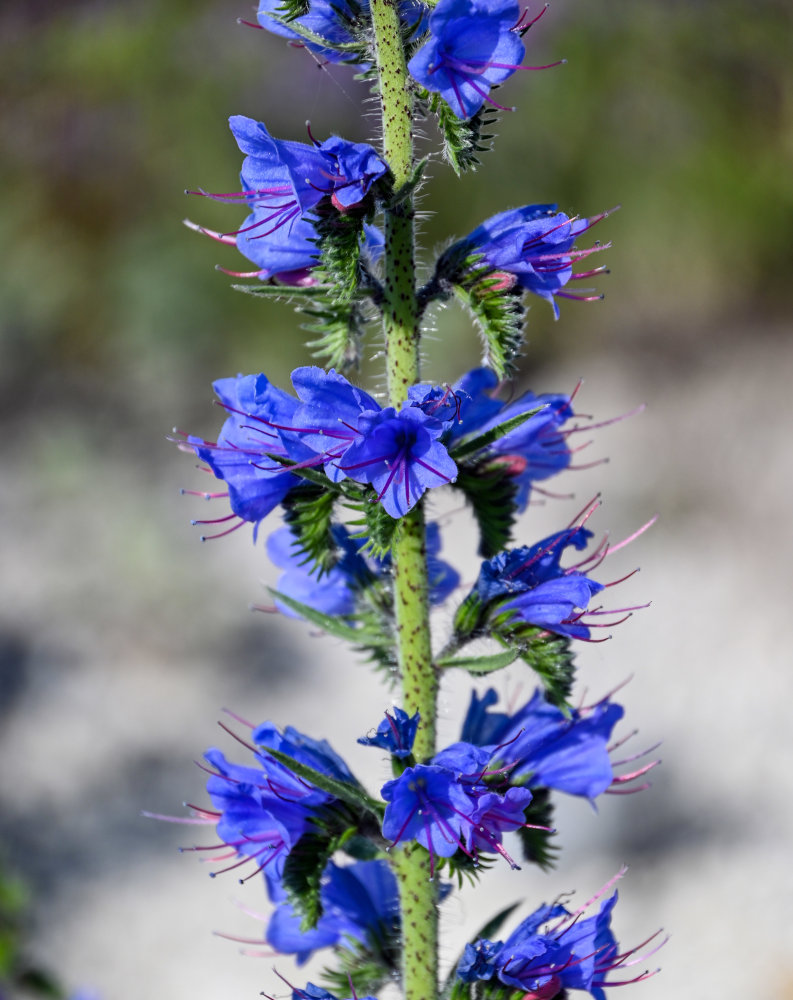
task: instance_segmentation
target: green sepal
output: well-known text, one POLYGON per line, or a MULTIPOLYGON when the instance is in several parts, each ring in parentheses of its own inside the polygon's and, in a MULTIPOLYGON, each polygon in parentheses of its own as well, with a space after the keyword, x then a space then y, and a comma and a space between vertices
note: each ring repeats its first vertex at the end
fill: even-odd
POLYGON ((437 661, 437 666, 444 669, 456 668, 463 669, 476 676, 488 674, 504 668, 508 666, 521 656, 521 650, 511 648, 502 652, 493 654, 477 656, 444 658, 437 661))
POLYGON ((492 632, 506 645, 519 645, 520 651, 519 656, 538 676, 544 688, 547 700, 565 713, 569 712, 569 701, 575 674, 574 654, 571 649, 571 642, 569 638, 548 633, 534 626, 506 627, 496 625, 492 632))
POLYGON ((360 348, 364 335, 366 326, 371 320, 370 312, 361 301, 335 303, 327 301, 310 307, 301 307, 299 311, 311 320, 302 325, 302 329, 311 334, 317 334, 316 338, 307 342, 308 348, 313 348, 312 356, 322 362, 323 367, 345 371, 358 366, 360 362, 360 348))
POLYGON ((516 515, 515 500, 518 490, 515 478, 506 464, 500 464, 497 458, 474 466, 460 465, 454 488, 462 492, 476 519, 479 530, 479 541, 478 554, 485 559, 492 558, 510 544, 516 515))
MULTIPOLYGON (((481 939, 491 940, 498 933, 505 922, 518 907, 521 903, 517 902, 505 907, 483 925, 477 933, 470 939, 469 943, 474 944, 481 939)), ((452 996, 456 971, 464 955, 463 951, 456 963, 452 966, 441 993, 442 998, 452 996)))
POLYGON ((472 438, 465 438, 450 450, 451 457, 458 463, 463 459, 486 449, 492 444, 518 428, 528 420, 544 410, 547 406, 542 406, 525 411, 498 424, 486 431, 472 438))
MULTIPOLYGON (((554 868, 560 848, 552 839, 556 834, 552 831, 519 827, 517 833, 521 846, 523 860, 538 865, 544 872, 554 868)), ((554 811, 548 788, 532 789, 532 799, 524 814, 526 823, 552 827, 554 811)))
POLYGON ((318 237, 319 261, 317 269, 321 284, 331 287, 331 300, 334 304, 351 302, 359 284, 361 269, 361 241, 363 234, 363 216, 358 212, 343 215, 334 209, 329 214, 320 216, 314 225, 318 237))
POLYGON ((295 611, 306 620, 332 635, 354 643, 369 646, 390 645, 391 639, 366 628, 348 624, 340 618, 326 614, 272 588, 268 588, 273 597, 295 611))
POLYGON ((278 7, 275 8, 275 12, 282 21, 290 22, 309 13, 310 7, 309 0, 282 0, 278 7))
POLYGON ((285 520, 295 536, 294 551, 305 555, 304 563, 310 563, 309 570, 315 570, 318 579, 338 562, 338 550, 331 531, 333 510, 336 497, 318 484, 307 484, 291 491, 282 502, 285 520))
MULTIPOLYGON (((351 62, 367 60, 367 47, 364 42, 356 40, 349 42, 335 42, 316 33, 297 20, 289 20, 282 15, 270 14, 272 20, 282 25, 301 37, 305 41, 317 46, 343 53, 351 62)), ((353 35, 357 34, 357 24, 355 20, 347 17, 341 18, 353 35)), ((333 9, 339 14, 338 8, 333 9)))
MULTIPOLYGON (((346 828, 341 832, 312 831, 304 833, 290 851, 284 864, 282 884, 289 901, 300 918, 300 930, 304 933, 313 929, 322 915, 323 911, 321 900, 321 883, 323 872, 333 854, 342 847, 344 841, 355 828, 346 828)), ((321 813, 316 819, 322 824, 321 813)))
POLYGON ((484 131, 494 128, 498 118, 497 109, 490 107, 484 107, 468 119, 460 119, 445 101, 435 94, 430 103, 430 109, 436 113, 438 125, 443 139, 443 154, 458 176, 469 170, 475 170, 480 162, 479 154, 490 151, 495 134, 484 131))
MULTIPOLYGON (((360 529, 354 536, 367 539, 363 551, 369 553, 375 558, 381 560, 391 553, 396 533, 399 526, 399 519, 392 518, 385 510, 381 504, 372 502, 368 497, 362 501, 348 504, 351 509, 358 511, 362 516, 351 524, 360 529)), ((375 497, 373 491, 370 496, 375 497)))
POLYGON ((479 855, 475 860, 459 848, 451 857, 441 858, 436 858, 436 875, 440 876, 443 872, 448 872, 449 877, 456 877, 458 888, 462 888, 465 881, 472 885, 476 884, 481 874, 489 870, 497 859, 489 855, 479 855))
POLYGON ((484 363, 491 367, 500 379, 508 378, 515 374, 523 343, 523 321, 525 313, 520 290, 507 289, 503 288, 503 277, 486 276, 464 286, 456 285, 454 289, 456 295, 472 315, 484 343, 485 351, 484 363))
POLYGON ((349 806, 353 809, 355 815, 370 814, 380 821, 384 812, 385 804, 372 799, 358 783, 353 784, 323 773, 283 752, 264 746, 258 749, 262 756, 271 757, 286 767, 294 774, 349 806))
POLYGON ((471 591, 460 605, 455 613, 454 624, 454 649, 458 648, 470 639, 474 637, 480 632, 485 619, 486 606, 477 595, 476 591, 471 591))

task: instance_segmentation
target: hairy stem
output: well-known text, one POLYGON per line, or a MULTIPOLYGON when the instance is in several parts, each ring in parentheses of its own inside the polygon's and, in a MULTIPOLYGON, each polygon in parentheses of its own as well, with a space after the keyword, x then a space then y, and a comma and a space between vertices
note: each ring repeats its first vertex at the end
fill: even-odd
MULTIPOLYGON (((437 687, 437 675, 432 664, 424 515, 420 504, 400 520, 393 547, 397 658, 401 673, 403 708, 410 713, 420 712, 421 724, 413 749, 419 761, 434 754, 437 687)), ((409 196, 387 210, 385 222, 384 283, 382 304, 386 353, 386 372, 390 405, 398 406, 407 398, 407 390, 419 380, 419 309, 415 282, 413 201, 409 196)), ((416 845, 393 852, 393 866, 399 883, 403 934, 402 979, 405 1000, 437 1000, 438 909, 436 883, 430 881, 428 853, 416 845)), ((392 172, 396 191, 409 181, 413 168, 412 101, 396 0, 371 0, 381 100, 384 154, 392 172)))

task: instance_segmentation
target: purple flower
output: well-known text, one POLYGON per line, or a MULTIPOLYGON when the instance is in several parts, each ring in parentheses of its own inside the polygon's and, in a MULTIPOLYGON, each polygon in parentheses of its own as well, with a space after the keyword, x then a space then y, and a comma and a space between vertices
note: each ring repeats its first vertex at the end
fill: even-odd
POLYGON ((418 712, 411 716, 401 708, 395 706, 391 715, 386 711, 384 720, 380 723, 372 736, 358 738, 357 742, 363 745, 379 747, 386 750, 399 760, 411 756, 413 744, 418 726, 420 717, 418 712))
POLYGON ((491 687, 481 699, 474 691, 462 731, 462 739, 484 747, 491 752, 490 769, 507 766, 510 783, 529 787, 554 789, 593 800, 613 784, 614 773, 608 750, 612 730, 625 713, 620 705, 605 700, 589 709, 570 709, 568 715, 549 703, 539 689, 527 703, 511 715, 487 711, 497 700, 496 692, 491 687))
POLYGON ((447 858, 461 850, 475 861, 480 851, 499 852, 513 867, 517 867, 501 845, 502 833, 516 829, 525 823, 525 811, 531 800, 531 793, 526 788, 508 788, 503 792, 487 784, 489 755, 487 751, 467 743, 457 743, 438 753, 429 763, 407 768, 400 776, 384 785, 380 793, 387 803, 383 824, 383 835, 395 844, 405 840, 415 840, 429 851, 433 870, 436 856, 447 858))
POLYGON ((274 749, 322 773, 345 782, 356 783, 344 762, 325 741, 314 740, 287 726, 282 735, 272 723, 266 722, 251 730, 253 766, 230 763, 219 749, 212 748, 204 755, 210 767, 207 789, 216 811, 198 810, 204 819, 213 815, 217 821, 217 832, 222 842, 232 849, 231 854, 219 855, 216 860, 238 859, 222 871, 240 867, 251 859, 258 865, 249 878, 263 870, 272 896, 280 898, 280 880, 285 859, 300 837, 312 827, 311 821, 318 808, 334 801, 332 796, 310 784, 267 753, 268 749, 274 749))
POLYGON ((408 63, 409 74, 431 92, 439 93, 459 118, 468 119, 479 110, 486 101, 495 104, 489 97, 489 88, 502 82, 518 69, 525 54, 518 27, 520 12, 517 0, 439 0, 429 17, 429 38, 408 63))
POLYGON ((464 239, 471 253, 482 256, 479 263, 511 277, 511 282, 551 303, 557 319, 559 314, 557 298, 568 298, 588 300, 603 298, 599 295, 580 295, 563 291, 569 281, 588 278, 606 270, 603 266, 589 271, 573 273, 574 262, 609 246, 596 244, 593 248, 581 250, 575 248, 575 239, 609 214, 605 212, 590 218, 570 218, 553 204, 537 204, 503 212, 488 219, 464 239))
POLYGON ((330 862, 323 875, 321 893, 323 913, 314 929, 306 932, 300 930, 300 920, 289 903, 283 901, 274 912, 267 927, 266 940, 279 953, 296 955, 298 964, 303 964, 315 950, 352 941, 362 942, 382 954, 394 944, 399 934, 400 916, 398 889, 395 877, 385 861, 375 860, 354 863, 344 868, 330 862))

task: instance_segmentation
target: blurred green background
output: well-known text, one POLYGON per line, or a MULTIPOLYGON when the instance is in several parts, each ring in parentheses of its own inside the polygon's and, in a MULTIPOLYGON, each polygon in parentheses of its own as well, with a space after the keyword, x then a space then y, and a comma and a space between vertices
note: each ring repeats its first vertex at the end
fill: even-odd
MULTIPOLYGON (((140 808, 169 813, 188 795, 201 795, 192 759, 211 739, 216 706, 229 705, 328 737, 346 757, 351 731, 364 733, 381 710, 384 696, 344 651, 322 652, 327 671, 307 667, 315 642, 293 623, 247 615, 247 602, 260 600, 261 552, 242 533, 201 548, 188 518, 209 516, 176 490, 205 484, 165 438, 173 423, 211 438, 219 425, 209 383, 218 376, 261 370, 285 386, 290 368, 306 362, 302 339, 290 307, 257 302, 212 268, 247 269, 234 249, 219 246, 180 225, 184 216, 227 232, 241 222, 235 207, 183 195, 184 188, 228 191, 236 188, 240 157, 226 124, 231 113, 263 119, 275 136, 304 139, 306 118, 319 138, 332 132, 360 140, 378 135, 377 106, 347 68, 318 66, 306 52, 234 22, 251 16, 250 0, 27 0, 0 4, 0 445, 4 577, 0 586, 0 754, 5 766, 0 838, 7 862, 32 890, 29 940, 34 959, 68 979, 100 987, 106 1000, 253 995, 271 986, 269 967, 242 965, 226 941, 207 946, 209 927, 229 928, 230 917, 209 915, 221 889, 187 871, 162 847, 169 833, 136 817, 140 808), (341 691, 356 693, 329 721, 325 705, 341 691), (226 987, 231 976, 248 975, 251 994, 226 987), (147 992, 139 992, 139 955, 147 957, 147 992)), ((423 191, 420 246, 425 267, 434 249, 506 207, 552 200, 572 214, 623 206, 595 234, 614 247, 603 255, 605 303, 563 302, 558 324, 544 302, 530 310, 524 374, 537 391, 569 391, 579 375, 588 375, 584 406, 601 418, 651 403, 642 418, 605 431, 596 456, 613 455, 607 481, 601 468, 561 487, 577 490, 580 504, 607 482, 610 524, 624 536, 658 509, 664 516, 633 559, 647 560, 636 604, 651 596, 656 605, 608 646, 585 652, 598 694, 638 671, 627 697, 633 724, 668 738, 658 785, 639 806, 605 809, 596 829, 577 817, 558 889, 596 888, 623 860, 642 862, 624 896, 631 941, 666 921, 678 936, 664 958, 665 975, 637 988, 636 996, 738 1000, 756 987, 760 967, 773 1000, 793 997, 789 649, 793 11, 788 0, 558 0, 527 37, 527 63, 568 62, 544 73, 515 73, 498 95, 519 110, 502 116, 496 151, 461 181, 436 161, 423 191), (725 944, 737 932, 742 946, 725 960, 725 944), (735 789, 753 798, 735 813, 735 789)), ((436 314, 427 344, 427 377, 452 381, 480 356, 471 324, 454 306, 436 314)), ((530 511, 552 531, 558 507, 530 511)), ((500 897, 520 897, 505 874, 500 897)), ((429 121, 423 149, 437 149, 429 121)))
MULTIPOLYGON (((324 67, 265 32, 234 25, 235 16, 251 17, 247 3, 129 0, 125 3, 31 0, 2 6, 2 223, 2 400, 7 413, 45 405, 111 405, 120 426, 129 426, 131 412, 166 401, 167 412, 183 411, 198 386, 221 374, 266 368, 277 377, 305 357, 288 307, 273 309, 232 292, 213 264, 245 269, 234 249, 219 247, 179 226, 182 214, 228 231, 240 220, 235 208, 184 197, 182 189, 234 190, 241 158, 224 122, 232 112, 265 119, 274 135, 303 139, 306 117, 321 137, 332 130, 355 139, 377 134, 376 108, 362 118, 359 105, 366 92, 345 69, 324 67)), ((423 247, 429 250, 452 235, 463 235, 490 213, 534 201, 556 201, 567 211, 590 215, 620 202, 624 209, 599 228, 598 237, 615 242, 607 257, 614 273, 602 282, 609 306, 566 304, 559 325, 539 303, 530 314, 533 359, 564 352, 592 354, 618 342, 626 349, 684 353, 703 350, 703 338, 717 351, 747 316, 755 323, 788 316, 793 216, 793 18, 788 0, 743 3, 720 0, 636 0, 615 4, 559 0, 527 37, 528 63, 565 57, 568 65, 544 72, 516 74, 501 93, 520 110, 503 116, 497 150, 476 173, 458 181, 440 166, 424 198, 423 247)), ((466 332, 454 345, 476 359, 477 347, 466 332)))

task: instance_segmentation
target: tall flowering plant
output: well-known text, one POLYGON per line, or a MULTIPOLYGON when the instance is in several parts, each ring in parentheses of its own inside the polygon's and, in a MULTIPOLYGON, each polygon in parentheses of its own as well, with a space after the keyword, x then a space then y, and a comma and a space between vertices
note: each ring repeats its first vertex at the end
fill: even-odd
POLYGON ((500 87, 525 65, 526 32, 538 19, 513 0, 338 0, 261 0, 256 25, 325 60, 357 68, 380 100, 383 127, 379 147, 310 133, 304 143, 277 139, 257 120, 235 115, 229 125, 243 157, 239 192, 200 195, 239 205, 235 230, 222 234, 190 222, 191 228, 237 248, 254 268, 230 273, 254 281, 234 287, 257 297, 291 300, 306 319, 316 364, 295 369, 290 390, 274 386, 263 373, 220 378, 214 388, 227 417, 215 441, 183 434, 178 441, 220 481, 212 497, 231 510, 200 522, 213 538, 248 525, 282 573, 273 597, 279 610, 349 642, 395 679, 395 701, 358 741, 390 757, 394 776, 379 789, 366 789, 328 742, 271 723, 236 723, 245 759, 231 761, 217 748, 205 753, 209 800, 185 821, 216 826, 215 874, 231 869, 264 885, 273 907, 264 937, 271 948, 302 961, 323 948, 334 955, 323 984, 289 985, 299 1000, 373 997, 395 981, 406 1000, 554 1000, 576 990, 603 999, 606 990, 652 975, 645 962, 659 943, 620 947, 610 926, 620 872, 580 909, 545 901, 509 927, 513 906, 491 916, 439 979, 438 907, 460 878, 482 879, 490 861, 547 868, 558 860, 552 811, 559 792, 595 801, 610 793, 642 790, 654 761, 635 754, 615 760, 622 707, 609 696, 585 707, 571 706, 577 644, 596 641, 635 609, 612 599, 606 559, 619 545, 596 540, 588 525, 597 501, 543 540, 514 538, 516 517, 548 480, 572 466, 578 432, 598 424, 576 415, 574 396, 529 393, 507 400, 500 393, 521 352, 525 293, 546 299, 558 317, 560 300, 599 297, 573 288, 604 270, 583 261, 607 247, 589 240, 589 230, 609 213, 572 218, 552 204, 529 204, 494 215, 440 254, 421 285, 416 279, 414 199, 424 173, 412 142, 418 119, 435 118, 447 163, 460 176, 490 144, 486 130, 503 106, 500 87), (483 340, 483 366, 435 384, 422 381, 419 363, 423 318, 433 303, 455 296, 468 308, 483 340), (456 742, 439 748, 436 739, 437 699, 441 679, 490 674, 516 662, 537 687, 525 704, 507 711, 493 688, 473 693, 456 742), (481 567, 467 593, 444 555, 442 532, 427 516, 436 490, 457 490, 474 514, 481 567), (354 381, 356 361, 366 338, 384 342, 386 394, 372 395, 354 381), (453 607, 443 635, 430 627, 430 607, 445 602, 453 607))

